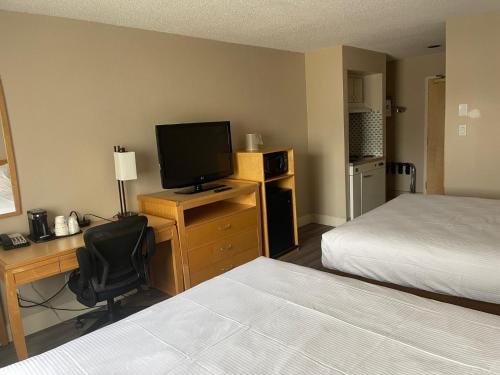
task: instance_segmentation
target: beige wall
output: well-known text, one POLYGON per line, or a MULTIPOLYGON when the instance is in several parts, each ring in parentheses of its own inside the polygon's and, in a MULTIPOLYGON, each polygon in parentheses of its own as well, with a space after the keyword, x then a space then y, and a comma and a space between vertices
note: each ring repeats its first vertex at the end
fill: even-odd
POLYGON ((449 20, 446 27, 446 72, 447 78, 446 97, 445 162, 445 190, 447 194, 458 195, 470 195, 500 198, 499 148, 500 134, 500 13, 491 13, 485 15, 449 20), (458 104, 468 104, 469 112, 476 110, 481 116, 477 118, 463 118, 458 116, 458 104), (458 137, 458 124, 467 123, 467 137, 458 137))
POLYGON ((339 220, 346 217, 345 199, 346 195, 345 182, 345 144, 343 82, 342 46, 306 53, 306 75, 307 97, 309 161, 311 183, 312 211, 316 215, 339 220))
MULTIPOLYGON (((417 192, 423 192, 424 182, 425 135, 426 85, 426 77, 445 74, 445 53, 440 53, 408 58, 392 61, 387 64, 387 94, 392 100, 393 106, 399 106, 407 108, 404 113, 393 113, 392 117, 387 119, 387 149, 388 161, 411 162, 415 164, 417 171, 417 192)), ((395 175, 388 178, 390 194, 401 191, 409 191, 409 178, 395 175)))
POLYGON ((308 136, 311 184, 310 188, 313 199, 311 208, 316 222, 332 225, 338 225, 345 222, 347 216, 348 168, 348 132, 349 124, 347 96, 348 85, 347 78, 348 71, 356 71, 368 73, 381 73, 383 77, 383 99, 385 94, 386 56, 383 54, 347 46, 338 46, 333 48, 329 48, 306 53, 306 74, 308 125, 308 136))
MULTIPOLYGON (((119 207, 113 168, 112 145, 120 144, 137 153, 138 180, 127 184, 129 201, 134 203, 136 194, 161 190, 154 132, 154 124, 227 119, 232 122, 234 148, 242 147, 245 133, 261 132, 267 145, 291 145, 296 151, 297 193, 299 216, 309 213, 306 160, 307 146, 307 124, 305 86, 305 63, 303 54, 231 44, 65 19, 0 12, 0 73, 3 81, 10 118, 19 175, 23 216, 0 220, 0 232, 27 231, 26 209, 41 207, 53 214, 67 214, 73 209, 110 217, 119 207)), ((22 313, 38 316, 25 321, 28 332, 58 322, 56 315, 46 310, 31 309, 22 313)), ((61 276, 36 284, 38 289, 48 297, 63 283, 61 276)), ((54 301, 54 305, 70 305, 75 298, 70 294, 65 294, 54 301)), ((40 300, 30 287, 22 287, 22 294, 40 300)), ((62 318, 69 315, 61 312, 62 318)))

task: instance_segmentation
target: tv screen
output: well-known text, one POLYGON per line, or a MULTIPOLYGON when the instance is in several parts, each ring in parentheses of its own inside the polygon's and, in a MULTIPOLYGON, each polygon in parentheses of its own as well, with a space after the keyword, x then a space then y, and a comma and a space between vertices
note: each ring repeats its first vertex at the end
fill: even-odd
POLYGON ((203 183, 229 176, 233 173, 232 150, 230 127, 230 121, 163 125, 156 125, 156 134, 162 185, 164 189, 184 187, 193 185, 198 186, 203 183))

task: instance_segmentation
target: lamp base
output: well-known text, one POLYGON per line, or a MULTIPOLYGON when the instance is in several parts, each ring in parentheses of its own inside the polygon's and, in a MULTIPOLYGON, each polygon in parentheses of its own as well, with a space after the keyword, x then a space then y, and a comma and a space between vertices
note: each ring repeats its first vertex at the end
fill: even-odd
POLYGON ((129 211, 128 211, 121 213, 122 212, 117 213, 116 218, 117 216, 118 220, 122 220, 130 217, 137 216, 138 216, 138 213, 129 211))

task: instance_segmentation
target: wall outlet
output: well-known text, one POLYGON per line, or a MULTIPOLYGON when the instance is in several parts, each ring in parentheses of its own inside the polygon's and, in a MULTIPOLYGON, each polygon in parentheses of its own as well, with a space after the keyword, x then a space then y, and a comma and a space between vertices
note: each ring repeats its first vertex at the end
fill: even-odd
POLYGON ((459 104, 459 115, 460 117, 464 117, 468 116, 468 105, 466 104, 459 104))
POLYGON ((467 125, 463 124, 459 125, 458 126, 458 135, 461 136, 467 136, 467 125))

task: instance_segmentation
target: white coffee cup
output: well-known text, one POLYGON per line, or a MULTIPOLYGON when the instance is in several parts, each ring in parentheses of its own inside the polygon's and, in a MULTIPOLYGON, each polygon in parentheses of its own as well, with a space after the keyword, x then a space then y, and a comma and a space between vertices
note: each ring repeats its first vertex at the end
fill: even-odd
POLYGON ((62 216, 56 216, 55 219, 55 225, 57 226, 59 224, 66 224, 66 219, 65 217, 61 215, 62 216))
POLYGON ((54 226, 56 236, 65 236, 69 235, 69 230, 68 225, 64 216, 57 216, 55 219, 55 228, 54 226))
POLYGON ((69 230, 67 225, 63 225, 61 226, 56 226, 55 228, 55 232, 56 236, 65 236, 69 235, 69 230))

